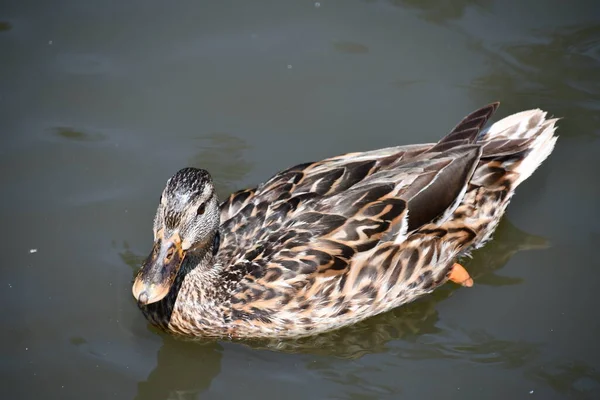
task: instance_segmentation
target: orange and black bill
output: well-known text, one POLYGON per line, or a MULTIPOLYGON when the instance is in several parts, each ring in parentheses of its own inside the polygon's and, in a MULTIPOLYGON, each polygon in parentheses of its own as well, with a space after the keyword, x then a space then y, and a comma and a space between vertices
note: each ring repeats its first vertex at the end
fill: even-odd
POLYGON ((183 261, 185 254, 181 246, 181 238, 177 232, 170 237, 165 239, 159 234, 153 246, 152 252, 144 262, 135 279, 132 289, 132 293, 140 305, 147 305, 161 300, 167 295, 175 279, 183 261))

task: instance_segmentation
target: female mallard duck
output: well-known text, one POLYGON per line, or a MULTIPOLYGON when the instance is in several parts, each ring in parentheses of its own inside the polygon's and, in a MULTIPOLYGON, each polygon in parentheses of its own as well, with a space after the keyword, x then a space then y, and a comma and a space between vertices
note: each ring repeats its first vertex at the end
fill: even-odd
POLYGON ((343 155, 286 169, 256 188, 236 192, 219 205, 210 175, 202 169, 184 168, 167 181, 154 220, 154 247, 134 280, 133 294, 146 317, 154 324, 170 332, 187 336, 272 337, 292 337, 314 334, 342 327, 402 305, 430 292, 448 280, 470 286, 472 281, 465 269, 455 262, 457 258, 484 244, 494 231, 517 186, 531 175, 553 150, 557 138, 554 134, 556 119, 546 119, 546 113, 538 109, 521 112, 502 119, 485 131, 481 130, 498 106, 496 102, 470 114, 436 144, 411 145, 343 155))

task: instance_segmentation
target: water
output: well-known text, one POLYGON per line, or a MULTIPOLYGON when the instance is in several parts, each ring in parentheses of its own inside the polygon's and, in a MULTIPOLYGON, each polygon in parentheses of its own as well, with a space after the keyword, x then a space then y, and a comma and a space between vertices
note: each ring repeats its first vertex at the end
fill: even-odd
POLYGON ((486 0, 442 2, 409 0, 387 1, 278 1, 61 1, 47 2, 4 2, 0 8, 0 107, 1 242, 1 394, 3 398, 100 399, 145 399, 318 398, 351 399, 416 398, 504 399, 508 398, 577 399, 600 398, 600 351, 596 345, 600 329, 597 307, 600 183, 600 14, 593 2, 486 0), (293 343, 180 342, 149 327, 134 303, 129 287, 135 270, 151 246, 151 222, 164 181, 182 166, 200 166, 212 171, 221 194, 257 183, 289 165, 346 152, 437 140, 467 113, 495 99, 503 102, 498 116, 538 106, 561 118, 557 148, 547 162, 518 191, 494 240, 465 264, 476 280, 472 290, 446 286, 418 302, 338 332, 293 343))

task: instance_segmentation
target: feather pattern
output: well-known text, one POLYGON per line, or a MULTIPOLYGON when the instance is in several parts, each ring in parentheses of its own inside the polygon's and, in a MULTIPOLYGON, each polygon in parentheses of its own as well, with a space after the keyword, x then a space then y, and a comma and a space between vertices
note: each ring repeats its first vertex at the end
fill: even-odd
POLYGON ((448 280, 449 270, 457 258, 482 245, 489 239, 518 185, 532 173, 552 151, 555 143, 555 119, 546 119, 546 113, 540 110, 530 110, 510 116, 482 130, 498 107, 497 102, 471 113, 437 143, 394 147, 365 152, 347 154, 295 166, 278 173, 256 188, 241 190, 230 195, 219 207, 219 245, 215 255, 207 260, 188 257, 167 297, 157 304, 141 307, 149 319, 170 332, 191 336, 284 337, 308 335, 342 327, 402 305, 430 292, 448 280))

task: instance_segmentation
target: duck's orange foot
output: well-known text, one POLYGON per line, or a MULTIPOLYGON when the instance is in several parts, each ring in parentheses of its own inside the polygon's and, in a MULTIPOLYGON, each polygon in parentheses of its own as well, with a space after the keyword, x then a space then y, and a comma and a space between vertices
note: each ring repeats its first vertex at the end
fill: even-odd
POLYGON ((473 287, 473 280, 469 274, 463 266, 455 262, 451 268, 449 276, 449 280, 453 282, 461 285, 467 287, 473 287))

